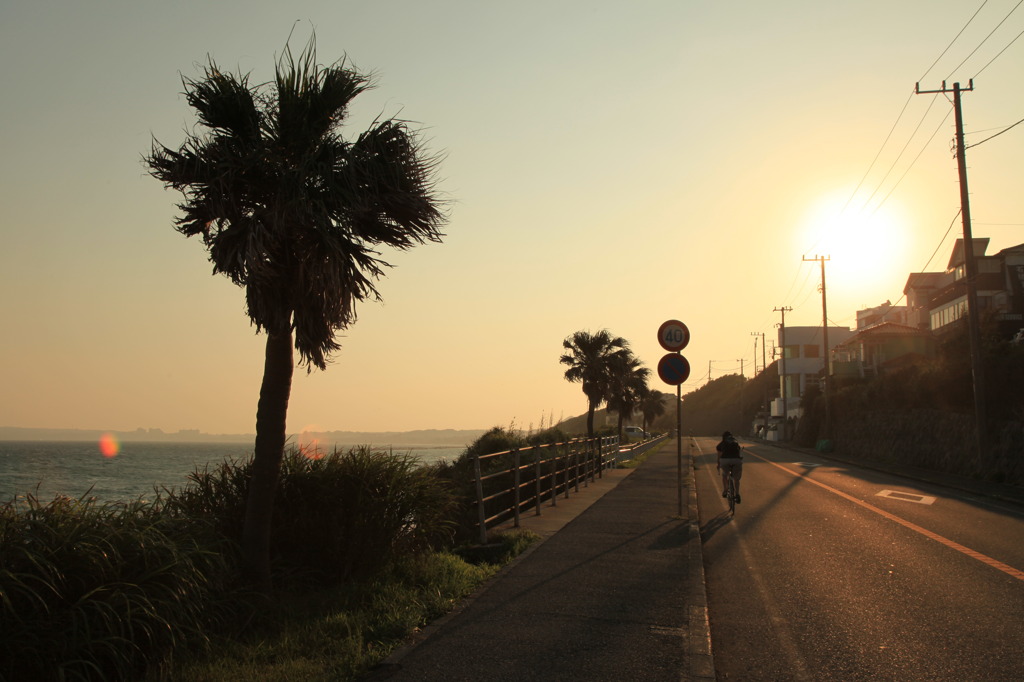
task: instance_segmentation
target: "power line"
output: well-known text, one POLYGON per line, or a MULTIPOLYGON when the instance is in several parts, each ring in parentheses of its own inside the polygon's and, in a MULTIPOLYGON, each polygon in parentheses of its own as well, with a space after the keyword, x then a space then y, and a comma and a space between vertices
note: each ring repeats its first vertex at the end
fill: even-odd
MULTIPOLYGON (((845 214, 853 200, 862 187, 881 156, 882 153, 892 138, 893 134, 906 112, 911 100, 914 99, 914 91, 908 97, 896 119, 868 167, 864 174, 845 203, 840 211, 840 215, 845 214)), ((930 104, 908 140, 882 179, 878 183, 875 188, 861 206, 860 211, 864 211, 870 203, 873 197, 880 191, 886 180, 896 166, 924 122, 937 96, 937 94, 930 104)), ((988 0, 984 0, 956 35, 928 68, 918 81, 919 82, 925 78, 942 58, 958 40, 982 10, 987 4, 988 0)), ((914 165, 921 154, 919 153, 915 159, 882 201, 871 211, 872 215, 877 212, 906 176, 914 165)), ((810 250, 815 250, 821 242, 821 237, 810 250)), ((933 133, 925 147, 937 133, 933 133)), ((799 273, 790 287, 791 291, 794 283, 799 276, 799 273)), ((1024 0, 1019 0, 1018 5, 1024 2, 1024 0)))
MULTIPOLYGON (((921 269, 920 272, 927 272, 927 269, 946 241, 957 219, 960 215, 962 209, 958 209, 957 213, 953 217, 945 233, 926 263, 921 269)), ((896 302, 892 304, 892 308, 898 306, 902 300, 906 297, 906 292, 904 291, 896 302)), ((837 324, 834 321, 830 320, 833 324, 837 324)))
MULTIPOLYGON (((789 289, 786 294, 783 298, 784 301, 788 301, 792 299, 790 299, 790 294, 793 293, 794 287, 800 275, 800 270, 806 270, 803 268, 797 269, 797 271, 791 284, 789 289)), ((801 283, 800 288, 801 290, 805 284, 810 277, 810 273, 805 272, 804 278, 804 282, 801 283)))
POLYGON ((928 74, 948 51, 963 33, 988 2, 988 0, 984 0, 980 6, 952 40, 926 71, 918 80, 918 82, 923 81, 928 74))
MULTIPOLYGON (((1011 15, 1017 10, 1024 1, 1024 0, 1020 0, 1010 11, 968 56, 950 72, 946 79, 947 80, 951 79, 954 73, 976 53, 1011 15)), ((987 64, 983 69, 989 65, 987 64)))
POLYGON ((937 93, 929 104, 924 114, 911 135, 884 176, 879 182, 878 186, 861 206, 861 211, 863 211, 884 183, 911 143, 923 124, 936 100, 938 99, 937 93))
MULTIPOLYGON (((858 185, 842 209, 841 213, 845 211, 871 171, 892 136, 893 132, 906 111, 910 101, 913 97, 913 92, 903 107, 897 119, 858 185)), ((910 143, 917 133, 926 118, 938 95, 930 102, 924 115, 899 154, 876 188, 862 205, 861 210, 864 210, 879 191, 887 178, 902 157, 910 143)), ((957 41, 972 23, 981 11, 987 4, 988 0, 984 0, 978 8, 926 71, 918 82, 928 74, 957 41)), ((976 48, 953 71, 959 69, 994 33, 1024 1, 1020 0, 1018 2, 976 48)), ((871 214, 877 212, 910 171, 925 149, 922 150, 882 201, 872 210, 871 214)), ((1019 35, 987 64, 982 69, 986 68, 1019 38, 1024 35, 1024 31, 1019 35)), ((925 146, 926 147, 937 134, 937 130, 929 139, 925 146)), ((940 127, 944 124, 948 117, 948 112, 940 127)), ((980 144, 992 138, 988 138, 975 144, 980 144)))
POLYGON ((971 144, 965 146, 965 149, 969 149, 975 147, 996 137, 1023 123, 1024 123, 1024 119, 1021 120, 1013 124, 1001 131, 987 138, 976 143, 971 144))
POLYGON ((911 100, 913 100, 915 93, 911 92, 901 111, 889 132, 862 178, 849 197, 840 212, 841 215, 848 207, 870 173, 903 116, 911 100))
POLYGON ((869 215, 872 215, 880 209, 885 203, 896 189, 902 182, 911 169, 915 166, 917 162, 931 143, 934 138, 946 123, 953 110, 950 109, 917 155, 901 176, 889 191, 875 207, 869 215))
POLYGON ((998 53, 984 66, 975 74, 975 78, 979 75, 990 65, 998 58, 1023 35, 1024 35, 1024 31, 1022 31, 1005 47, 998 53))
POLYGON ((937 254, 948 237, 957 219, 961 214, 962 208, 957 211, 945 233, 934 251, 920 272, 926 272, 932 261, 937 254))

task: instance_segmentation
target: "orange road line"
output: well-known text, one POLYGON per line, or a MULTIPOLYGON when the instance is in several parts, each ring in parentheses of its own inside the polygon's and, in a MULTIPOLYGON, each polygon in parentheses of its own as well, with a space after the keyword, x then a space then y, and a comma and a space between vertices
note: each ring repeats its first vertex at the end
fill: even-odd
POLYGON ((804 476, 781 465, 758 455, 745 448, 745 452, 788 473, 793 476, 816 485, 822 488, 901 525, 911 530, 984 563, 1017 579, 1024 581, 1024 572, 981 553, 964 546, 855 497, 823 483, 804 476))

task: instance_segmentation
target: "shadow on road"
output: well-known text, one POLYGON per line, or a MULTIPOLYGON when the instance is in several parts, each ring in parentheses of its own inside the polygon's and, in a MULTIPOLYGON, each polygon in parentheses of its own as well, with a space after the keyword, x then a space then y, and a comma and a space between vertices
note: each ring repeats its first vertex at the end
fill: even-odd
POLYGON ((724 511, 707 522, 700 527, 700 534, 703 542, 713 536, 717 530, 729 524, 733 520, 733 515, 728 511, 724 511))

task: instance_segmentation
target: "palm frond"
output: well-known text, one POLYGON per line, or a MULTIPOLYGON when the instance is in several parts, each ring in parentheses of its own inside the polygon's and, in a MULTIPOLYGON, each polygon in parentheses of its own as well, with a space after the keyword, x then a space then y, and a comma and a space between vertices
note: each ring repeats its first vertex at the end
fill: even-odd
POLYGON ((223 73, 211 59, 201 78, 183 80, 189 102, 206 134, 191 134, 177 150, 154 141, 147 162, 151 175, 184 195, 176 228, 187 236, 200 236, 215 270, 245 288, 247 313, 258 331, 295 332, 295 345, 303 362, 322 369, 338 346, 334 333, 355 322, 357 302, 381 299, 375 284, 389 266, 375 249, 378 244, 401 250, 430 241, 441 241, 444 218, 432 183, 438 159, 425 153, 416 137, 400 120, 377 121, 351 143, 342 138, 340 128, 353 98, 371 86, 371 79, 348 67, 343 60, 324 68, 316 62, 315 35, 297 56, 287 46, 277 62, 274 82, 254 87, 247 76, 223 73))
POLYGON ((182 78, 187 102, 194 108, 201 123, 211 129, 223 132, 238 139, 254 141, 259 139, 262 116, 256 105, 255 97, 248 83, 248 75, 235 76, 222 72, 211 58, 205 70, 205 77, 198 80, 182 78))

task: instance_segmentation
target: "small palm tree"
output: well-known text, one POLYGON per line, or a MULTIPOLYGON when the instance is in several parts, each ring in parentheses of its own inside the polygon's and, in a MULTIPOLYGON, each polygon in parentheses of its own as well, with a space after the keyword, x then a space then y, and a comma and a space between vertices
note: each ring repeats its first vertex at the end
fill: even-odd
POLYGON ((640 411, 643 416, 643 428, 646 432, 653 421, 662 415, 666 412, 666 400, 667 394, 656 390, 646 390, 641 396, 639 406, 640 411))
POLYGON ((380 297, 374 283, 389 266, 375 249, 380 245, 401 249, 440 239, 444 220, 431 182, 437 159, 424 156, 414 136, 402 122, 392 119, 377 121, 353 141, 343 139, 340 129, 352 100, 372 84, 342 61, 325 67, 317 63, 313 38, 296 60, 287 47, 277 63, 274 82, 253 87, 248 76, 223 73, 212 60, 199 80, 183 79, 187 99, 206 133, 190 134, 177 150, 155 142, 145 161, 154 177, 184 195, 176 230, 187 236, 200 236, 216 272, 245 288, 249 320, 267 336, 263 379, 257 410, 253 468, 242 539, 243 570, 249 582, 267 590, 270 586, 269 552, 272 510, 286 435, 286 416, 294 366, 293 345, 308 370, 325 368, 331 353, 340 348, 334 334, 356 321, 355 303, 380 297))
POLYGON ((640 404, 641 395, 647 390, 647 381, 650 374, 650 370, 642 366, 642 362, 631 353, 614 356, 610 362, 611 378, 607 400, 609 408, 618 412, 618 435, 621 441, 624 421, 634 413, 640 404))
POLYGON ((566 380, 580 383, 588 401, 587 426, 588 438, 594 438, 594 412, 608 397, 611 378, 610 364, 615 357, 629 353, 628 341, 620 337, 613 337, 608 330, 600 330, 599 332, 579 331, 566 338, 563 342, 563 347, 567 352, 561 356, 560 363, 568 365, 565 375, 566 380))

